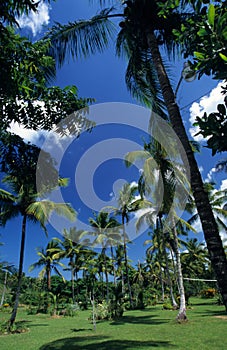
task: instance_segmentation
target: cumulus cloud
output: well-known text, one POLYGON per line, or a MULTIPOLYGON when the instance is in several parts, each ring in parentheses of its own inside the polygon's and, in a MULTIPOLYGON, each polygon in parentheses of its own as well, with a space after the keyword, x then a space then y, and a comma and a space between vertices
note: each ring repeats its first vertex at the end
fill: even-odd
POLYGON ((37 12, 31 11, 28 16, 24 14, 18 19, 18 22, 21 28, 29 28, 32 32, 34 37, 35 36, 42 30, 42 29, 44 25, 48 25, 50 20, 50 16, 49 14, 50 8, 51 7, 44 3, 45 2, 41 2, 38 6, 37 12))
POLYGON ((221 191, 226 190, 227 190, 227 179, 223 179, 225 180, 222 180, 220 187, 220 189, 221 191))
POLYGON ((195 134, 199 131, 199 127, 192 125, 195 121, 197 116, 202 117, 205 111, 209 114, 209 113, 214 112, 217 110, 217 106, 219 103, 223 103, 223 96, 221 93, 221 87, 223 84, 223 82, 221 82, 209 93, 211 94, 202 97, 199 102, 194 102, 190 108, 190 119, 191 126, 189 130, 189 131, 191 135, 194 139, 195 140, 199 142, 205 139, 203 137, 202 135, 195 136, 195 134))

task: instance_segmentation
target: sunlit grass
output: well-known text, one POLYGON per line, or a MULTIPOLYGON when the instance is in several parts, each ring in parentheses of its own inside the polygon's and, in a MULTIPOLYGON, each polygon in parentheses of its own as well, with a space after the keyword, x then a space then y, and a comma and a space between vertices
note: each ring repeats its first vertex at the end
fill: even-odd
MULTIPOLYGON (((25 320, 24 324, 30 329, 28 333, 11 335, 4 335, 0 337, 0 350, 7 350, 15 349, 20 350, 68 350, 72 349, 81 350, 131 350, 135 349, 144 350, 155 348, 162 349, 199 350, 214 349, 223 350, 227 350, 227 339, 226 335, 227 319, 225 315, 223 306, 215 305, 212 300, 196 299, 192 299, 192 308, 187 311, 189 321, 184 324, 180 324, 176 323, 175 319, 177 312, 173 311, 162 310, 161 304, 144 310, 129 311, 125 312, 123 317, 120 321, 104 322, 97 323, 97 331, 93 331, 92 325, 88 319, 90 315, 90 311, 80 311, 76 317, 72 318, 68 317, 56 318, 52 318, 46 315, 28 315, 25 311, 20 310, 17 320, 20 321, 25 320)), ((9 315, 4 311, 0 315, 1 320, 8 319, 9 315)))

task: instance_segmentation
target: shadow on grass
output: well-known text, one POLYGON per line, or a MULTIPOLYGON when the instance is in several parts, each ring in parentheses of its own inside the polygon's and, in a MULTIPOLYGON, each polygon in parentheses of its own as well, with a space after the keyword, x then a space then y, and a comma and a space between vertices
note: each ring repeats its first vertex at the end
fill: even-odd
POLYGON ((176 347, 167 341, 143 341, 121 340, 107 340, 107 337, 92 336, 88 338, 80 337, 66 338, 57 340, 43 346, 38 349, 41 350, 68 350, 72 349, 77 350, 106 350, 106 349, 110 350, 114 350, 118 349, 123 350, 140 349, 146 347, 149 349, 154 348, 162 347, 163 348, 171 348, 176 347))
POLYGON ((137 324, 143 324, 154 325, 161 324, 169 322, 169 320, 167 319, 161 319, 159 318, 155 319, 156 315, 137 316, 133 316, 129 315, 130 316, 123 316, 121 319, 115 320, 109 324, 114 325, 122 325, 126 323, 137 324))
POLYGON ((198 311, 197 314, 198 315, 201 317, 202 315, 202 317, 213 316, 226 316, 227 318, 227 312, 225 310, 215 311, 217 310, 207 309, 206 310, 198 311))
POLYGON ((75 328, 70 330, 73 332, 80 332, 87 331, 91 331, 94 329, 90 328, 79 328, 77 329, 75 328))

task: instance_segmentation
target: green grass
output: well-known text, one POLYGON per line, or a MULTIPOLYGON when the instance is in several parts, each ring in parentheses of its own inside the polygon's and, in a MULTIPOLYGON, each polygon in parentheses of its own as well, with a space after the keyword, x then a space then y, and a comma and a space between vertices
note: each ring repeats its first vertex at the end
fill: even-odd
MULTIPOLYGON (((6 335, 0 336, 0 349, 3 350, 68 350, 72 349, 77 350, 132 350, 136 349, 141 350, 155 349, 192 350, 206 350, 210 349, 227 350, 227 339, 226 335, 227 319, 214 317, 216 316, 226 316, 223 306, 214 305, 213 301, 200 299, 192 299, 192 309, 188 310, 187 314, 189 321, 184 324, 175 323, 176 311, 172 311, 162 310, 160 305, 146 309, 142 311, 127 311, 121 320, 110 322, 98 322, 96 332, 92 330, 92 325, 88 319, 90 311, 81 311, 75 318, 65 317, 55 319, 45 315, 27 315, 26 311, 20 310, 17 321, 24 321, 24 324, 29 328, 29 332, 21 334, 6 335)), ((10 316, 5 312, 0 312, 0 320, 7 320, 10 316)))

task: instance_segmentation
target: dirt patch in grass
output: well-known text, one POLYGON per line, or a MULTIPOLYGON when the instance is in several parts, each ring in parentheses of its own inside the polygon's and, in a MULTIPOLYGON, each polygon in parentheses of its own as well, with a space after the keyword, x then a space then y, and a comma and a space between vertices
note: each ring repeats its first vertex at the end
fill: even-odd
POLYGON ((225 316, 220 316, 222 315, 218 316, 214 316, 215 318, 224 319, 222 320, 227 320, 227 315, 225 316))

